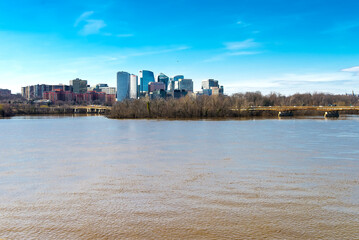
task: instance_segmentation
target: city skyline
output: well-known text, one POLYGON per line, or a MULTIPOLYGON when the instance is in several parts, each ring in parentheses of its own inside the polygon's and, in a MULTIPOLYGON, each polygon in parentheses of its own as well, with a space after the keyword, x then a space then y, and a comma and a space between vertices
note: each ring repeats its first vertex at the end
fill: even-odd
POLYGON ((359 3, 353 0, 335 1, 324 1, 314 0, 289 3, 283 0, 225 1, 198 1, 194 3, 187 0, 173 2, 159 1, 63 1, 59 4, 54 2, 16 0, 10 2, 6 1, 0 2, 0 88, 11 89, 13 93, 20 93, 20 87, 43 82, 54 84, 63 83, 76 77, 94 82, 103 82, 112 86, 116 86, 116 72, 122 69, 137 74, 137 69, 150 69, 157 74, 162 72, 169 76, 180 74, 192 77, 194 84, 194 90, 199 90, 202 80, 210 78, 219 79, 226 88, 226 94, 249 91, 260 91, 266 94, 272 91, 287 94, 298 92, 324 92, 341 94, 359 91, 359 64, 358 60, 359 46, 355 43, 359 33, 359 19, 356 13, 359 8, 359 3))

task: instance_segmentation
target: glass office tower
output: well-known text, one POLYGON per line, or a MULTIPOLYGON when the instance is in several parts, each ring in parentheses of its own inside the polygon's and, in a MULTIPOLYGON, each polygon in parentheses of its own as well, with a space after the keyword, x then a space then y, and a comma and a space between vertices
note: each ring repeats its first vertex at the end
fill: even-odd
POLYGON ((163 82, 165 85, 165 89, 167 90, 169 82, 169 77, 162 73, 160 73, 160 74, 156 76, 156 82, 163 82))
POLYGON ((126 72, 121 71, 117 73, 117 101, 122 101, 127 98, 129 98, 130 80, 130 74, 126 72))
POLYGON ((139 72, 140 88, 140 94, 144 94, 148 92, 148 84, 151 82, 155 82, 154 76, 153 72, 147 70, 143 70, 139 72))

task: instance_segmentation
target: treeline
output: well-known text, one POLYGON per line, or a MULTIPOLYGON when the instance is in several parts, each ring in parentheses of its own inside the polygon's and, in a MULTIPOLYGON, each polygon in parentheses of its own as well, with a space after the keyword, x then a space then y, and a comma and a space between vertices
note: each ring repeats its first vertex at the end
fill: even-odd
MULTIPOLYGON (((200 96, 196 98, 188 96, 178 99, 158 99, 149 101, 145 99, 127 100, 117 103, 113 106, 109 117, 114 118, 168 118, 172 119, 179 118, 223 118, 261 116, 275 116, 278 114, 273 111, 249 111, 249 108, 257 106, 325 106, 331 105, 344 106, 359 106, 359 98, 354 96, 344 95, 335 95, 318 93, 310 94, 295 94, 290 96, 286 96, 274 93, 263 95, 259 92, 248 92, 235 94, 231 96, 200 96)), ((310 115, 317 114, 311 111, 310 115)))
MULTIPOLYGON (((72 114, 74 113, 73 109, 70 105, 66 105, 50 107, 46 105, 38 105, 27 103, 12 103, 10 104, 0 104, 0 117, 8 117, 18 115, 53 115, 72 114)), ((87 113, 83 111, 79 113, 87 113)))
POLYGON ((261 92, 249 92, 245 93, 238 93, 233 95, 234 98, 238 98, 240 102, 243 107, 256 106, 326 106, 330 105, 345 106, 359 106, 359 99, 357 96, 349 95, 339 95, 320 93, 316 93, 312 94, 308 93, 302 94, 297 93, 297 94, 286 96, 277 93, 273 93, 266 95, 262 95, 261 92))
POLYGON ((12 107, 8 104, 0 104, 0 117, 9 117, 13 115, 12 107))
POLYGON ((5 103, 22 102, 26 102, 26 98, 25 100, 20 94, 12 94, 10 95, 0 95, 0 103, 5 103))
POLYGON ((221 117, 231 117, 233 113, 230 108, 235 105, 234 98, 225 96, 219 96, 215 97, 203 96, 196 98, 192 98, 187 96, 179 99, 158 99, 149 101, 144 99, 130 100, 126 100, 115 104, 112 108, 110 115, 111 118, 198 118, 221 117))

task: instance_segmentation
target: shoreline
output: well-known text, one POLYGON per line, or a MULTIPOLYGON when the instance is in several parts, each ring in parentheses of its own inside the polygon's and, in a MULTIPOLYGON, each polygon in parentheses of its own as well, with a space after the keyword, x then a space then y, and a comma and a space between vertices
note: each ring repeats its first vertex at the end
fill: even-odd
POLYGON ((65 117, 63 118, 70 117, 102 117, 106 118, 110 120, 147 120, 170 121, 238 121, 259 120, 306 120, 304 119, 313 120, 343 120, 347 118, 358 116, 359 118, 359 113, 355 114, 342 114, 338 117, 325 117, 322 115, 303 115, 285 116, 281 117, 277 116, 253 116, 231 117, 204 117, 200 118, 196 117, 190 118, 114 118, 101 114, 80 114, 75 114, 21 114, 9 116, 4 117, 0 116, 0 120, 5 119, 10 119, 20 117, 31 117, 35 118, 37 117, 41 118, 52 117, 60 117, 58 118, 65 117))
POLYGON ((199 111, 193 111, 189 109, 179 109, 167 114, 160 110, 151 108, 144 109, 139 113, 133 112, 128 114, 125 109, 119 109, 115 107, 111 108, 102 106, 64 106, 48 107, 25 105, 2 105, 0 109, 0 118, 6 118, 20 116, 92 116, 103 116, 112 119, 149 119, 172 120, 222 120, 261 119, 294 118, 317 117, 326 117, 335 119, 342 115, 359 115, 359 107, 343 106, 314 107, 304 106, 300 107, 292 106, 255 107, 242 108, 238 109, 220 108, 215 111, 210 112, 205 108, 199 109, 199 111))

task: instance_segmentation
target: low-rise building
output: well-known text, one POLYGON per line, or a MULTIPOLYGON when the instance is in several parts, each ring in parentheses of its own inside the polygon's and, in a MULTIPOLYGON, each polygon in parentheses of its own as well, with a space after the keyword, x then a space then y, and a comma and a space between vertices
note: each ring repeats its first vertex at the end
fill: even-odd
POLYGON ((166 98, 166 91, 163 89, 159 89, 161 90, 156 90, 149 93, 149 97, 151 100, 156 99, 162 98, 166 98))
POLYGON ((115 103, 116 101, 116 94, 106 94, 105 96, 105 100, 106 104, 111 105, 115 103))
POLYGON ((162 90, 165 91, 166 87, 165 83, 161 82, 150 82, 148 85, 148 92, 150 93, 158 90, 162 90))
POLYGON ((110 95, 116 95, 116 87, 102 87, 100 88, 102 92, 107 94, 110 95))
POLYGON ((0 95, 3 96, 7 96, 11 95, 11 90, 7 89, 0 89, 0 95))

